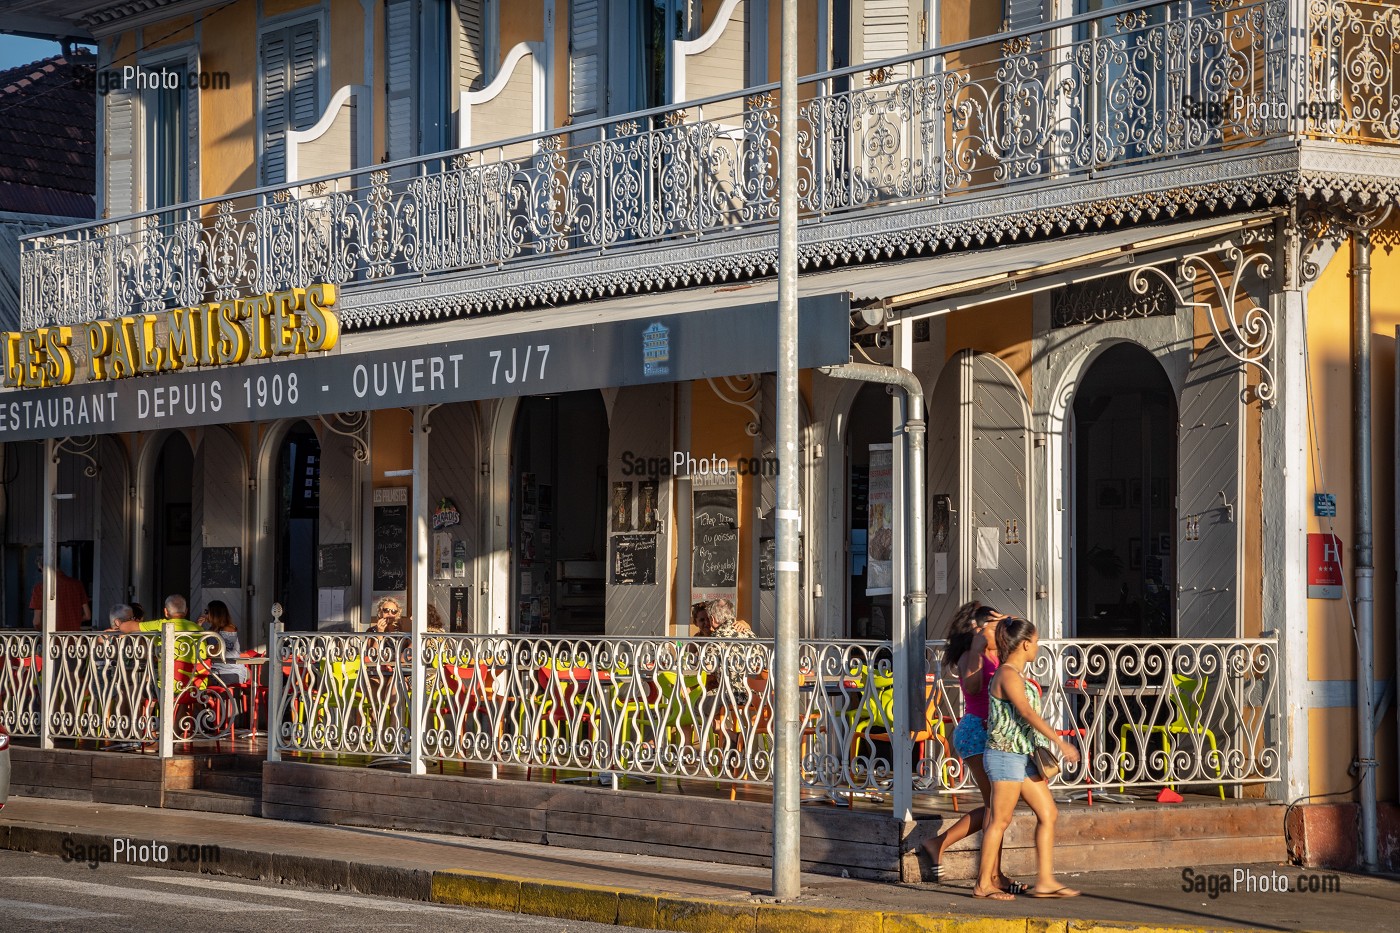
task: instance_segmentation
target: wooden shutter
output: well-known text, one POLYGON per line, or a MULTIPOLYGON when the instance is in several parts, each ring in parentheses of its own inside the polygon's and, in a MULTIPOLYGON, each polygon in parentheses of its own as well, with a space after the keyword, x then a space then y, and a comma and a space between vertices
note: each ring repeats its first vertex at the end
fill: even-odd
POLYGON ((263 147, 261 182, 265 185, 282 183, 286 178, 286 132, 290 129, 305 129, 313 125, 320 116, 319 72, 319 21, 306 21, 287 28, 263 33, 261 45, 262 98, 261 102, 263 147))
POLYGON ((1004 0, 1004 20, 1008 31, 1031 27, 1043 23, 1044 9, 1044 0, 1004 0))
POLYGON ((907 54, 910 50, 910 6, 908 0, 865 0, 862 21, 863 58, 865 62, 874 62, 907 54))
POLYGON ((602 53, 601 0, 576 0, 570 6, 569 37, 569 110, 576 123, 599 116, 604 80, 602 53))
POLYGON ((1238 501, 1241 454, 1241 393, 1244 387, 1241 367, 1214 341, 1194 361, 1182 392, 1178 441, 1179 468, 1176 549, 1178 568, 1178 637, 1237 638, 1239 593, 1238 574, 1240 530, 1244 515, 1238 501))
POLYGON ((482 0, 457 0, 458 22, 458 48, 457 61, 459 90, 474 90, 482 87, 485 70, 485 18, 482 0))
POLYGON ((407 158, 417 154, 419 147, 414 78, 417 59, 417 33, 416 0, 386 0, 386 116, 387 154, 390 161, 407 158))
POLYGON ((971 553, 966 557, 972 583, 970 597, 1004 612, 1029 617, 1030 530, 1029 525, 1029 412, 1019 380, 999 357, 979 353, 972 357, 972 423, 969 476, 972 512, 971 553), (980 543, 984 536, 995 542, 980 543))
POLYGON ((114 87, 104 98, 105 142, 105 182, 104 213, 108 218, 134 213, 139 209, 137 203, 134 136, 136 99, 135 91, 114 87))

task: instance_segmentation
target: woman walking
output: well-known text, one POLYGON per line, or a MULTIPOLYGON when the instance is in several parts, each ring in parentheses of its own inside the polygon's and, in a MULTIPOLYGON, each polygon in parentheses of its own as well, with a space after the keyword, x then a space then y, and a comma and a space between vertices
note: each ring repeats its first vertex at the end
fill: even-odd
POLYGON ((1057 883, 1053 870, 1053 846, 1057 808, 1046 783, 1031 759, 1036 746, 1057 747, 1069 762, 1078 762, 1078 751, 1058 736, 1040 714, 1040 695, 1021 673, 1035 657, 1040 643, 1035 626, 1023 618, 1008 618, 999 624, 996 636, 1001 663, 990 684, 990 711, 984 766, 993 788, 985 821, 978 879, 973 889, 973 897, 1010 900, 1014 895, 999 888, 998 880, 1001 845, 1019 799, 1024 799, 1036 816, 1035 846, 1037 857, 1037 878, 1028 892, 1031 897, 1060 898, 1077 896, 1080 892, 1057 883))
MULTIPOLYGON (((964 713, 954 732, 953 741, 954 748, 972 776, 982 798, 982 805, 964 815, 948 829, 923 843, 933 863, 931 881, 944 881, 943 855, 951 845, 982 830, 991 790, 983 760, 986 743, 986 720, 989 714, 988 687, 999 664, 995 635, 998 622, 1006 617, 993 608, 974 601, 960 607, 951 623, 943 656, 943 666, 957 673, 964 698, 964 713)), ((1026 885, 1005 878, 1001 873, 999 859, 993 872, 998 887, 1013 894, 1026 893, 1026 885)))

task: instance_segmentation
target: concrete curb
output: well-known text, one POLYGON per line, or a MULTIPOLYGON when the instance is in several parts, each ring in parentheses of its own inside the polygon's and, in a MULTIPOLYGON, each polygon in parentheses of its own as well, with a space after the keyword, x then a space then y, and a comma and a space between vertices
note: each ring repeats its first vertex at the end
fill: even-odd
MULTIPOLYGON (((825 933, 1202 933, 1215 928, 1193 926, 1149 927, 1096 921, 1007 918, 868 911, 648 893, 644 891, 459 869, 429 870, 401 866, 366 864, 319 856, 219 847, 216 860, 162 863, 153 867, 284 883, 562 919, 682 933, 795 933, 820 929, 825 933)), ((75 847, 112 846, 115 836, 0 823, 0 848, 71 859, 75 847)), ((177 846, 174 840, 153 839, 155 843, 177 846)))

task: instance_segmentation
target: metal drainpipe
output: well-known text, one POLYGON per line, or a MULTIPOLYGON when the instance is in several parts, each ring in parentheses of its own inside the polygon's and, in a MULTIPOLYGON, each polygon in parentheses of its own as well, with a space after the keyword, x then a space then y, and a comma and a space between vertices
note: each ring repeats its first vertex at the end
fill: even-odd
POLYGON ((917 649, 909 652, 908 699, 912 728, 918 728, 926 704, 924 674, 924 652, 922 646, 927 636, 926 546, 925 525, 925 467, 926 427, 923 388, 915 373, 905 369, 862 363, 850 363, 820 368, 819 372, 834 378, 890 385, 902 390, 905 396, 905 419, 902 425, 907 453, 906 492, 906 513, 908 550, 906 556, 906 603, 908 607, 908 631, 918 636, 917 649))
POLYGON ((1368 230, 1356 230, 1353 235, 1353 449, 1355 564, 1355 611, 1357 638, 1356 700, 1358 736, 1358 766, 1360 770, 1361 850, 1363 868, 1370 873, 1378 870, 1376 787, 1372 685, 1373 681, 1373 613, 1374 609, 1373 576, 1371 401, 1371 305, 1370 300, 1371 242, 1368 230))

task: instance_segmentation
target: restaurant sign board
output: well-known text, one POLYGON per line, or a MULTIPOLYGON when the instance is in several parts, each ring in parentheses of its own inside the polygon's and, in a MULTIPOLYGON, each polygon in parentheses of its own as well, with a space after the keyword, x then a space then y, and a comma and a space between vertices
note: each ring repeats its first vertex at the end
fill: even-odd
MULTIPOLYGON (((212 366, 161 372, 142 377, 0 392, 0 441, 274 420, 326 414, 635 385, 658 381, 649 349, 649 328, 660 322, 669 332, 666 382, 775 371, 777 364, 777 317, 775 301, 615 321, 549 327, 542 315, 539 326, 527 331, 355 353, 333 353, 304 358, 270 357, 232 370, 212 366)), ((849 361, 849 294, 839 293, 801 299, 799 365, 806 368, 849 361)))

